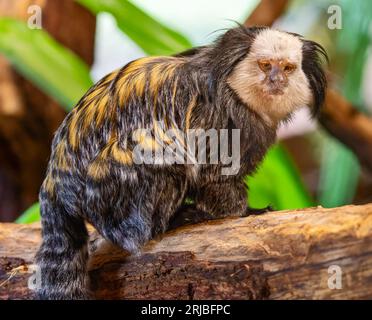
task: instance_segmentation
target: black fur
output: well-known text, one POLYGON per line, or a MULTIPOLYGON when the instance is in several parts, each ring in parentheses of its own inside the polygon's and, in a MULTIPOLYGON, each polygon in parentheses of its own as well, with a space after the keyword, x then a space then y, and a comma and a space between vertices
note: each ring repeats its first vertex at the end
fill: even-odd
POLYGON ((318 115, 324 102, 325 98, 325 90, 327 86, 327 80, 322 66, 323 62, 322 60, 324 59, 328 62, 328 57, 326 52, 324 48, 316 42, 308 40, 305 40, 301 38, 303 42, 303 59, 302 68, 308 79, 312 91, 313 97, 313 105, 312 114, 314 117, 318 115))

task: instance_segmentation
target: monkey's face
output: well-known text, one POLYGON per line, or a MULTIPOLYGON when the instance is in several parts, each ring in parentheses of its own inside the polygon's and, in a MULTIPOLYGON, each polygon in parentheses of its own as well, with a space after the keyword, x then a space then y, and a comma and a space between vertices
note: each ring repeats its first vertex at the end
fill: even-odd
POLYGON ((289 78, 293 72, 297 69, 297 65, 287 59, 258 58, 257 60, 257 64, 266 78, 261 81, 263 85, 262 90, 264 94, 271 95, 283 95, 289 83, 289 78))
POLYGON ((237 64, 229 77, 228 82, 231 87, 248 106, 263 116, 265 120, 277 122, 284 119, 294 111, 300 107, 311 104, 312 96, 308 80, 302 68, 302 51, 303 43, 299 37, 283 32, 270 29, 265 29, 258 34, 254 40, 247 56, 237 64))

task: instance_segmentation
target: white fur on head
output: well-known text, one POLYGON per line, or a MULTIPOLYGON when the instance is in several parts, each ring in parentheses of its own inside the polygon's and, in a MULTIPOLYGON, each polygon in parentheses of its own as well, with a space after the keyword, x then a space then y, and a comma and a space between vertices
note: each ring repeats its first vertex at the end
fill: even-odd
POLYGON ((228 82, 230 86, 249 107, 262 116, 264 120, 272 124, 277 124, 282 120, 286 119, 289 115, 299 108, 311 104, 312 100, 312 95, 308 80, 301 67, 302 61, 302 49, 303 43, 298 37, 281 31, 270 29, 263 29, 256 37, 246 58, 239 62, 229 77, 228 82), (298 67, 288 77, 288 85, 284 90, 283 95, 270 95, 266 84, 264 83, 265 75, 258 66, 257 59, 286 59, 298 67))

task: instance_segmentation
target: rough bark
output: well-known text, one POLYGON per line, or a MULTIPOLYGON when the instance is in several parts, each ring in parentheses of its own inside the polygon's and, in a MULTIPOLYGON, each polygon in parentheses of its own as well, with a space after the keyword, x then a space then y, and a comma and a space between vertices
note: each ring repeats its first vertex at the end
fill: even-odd
MULTIPOLYGON (((303 210, 274 212, 246 218, 233 218, 180 228, 152 241, 145 247, 141 256, 129 257, 123 252, 98 236, 95 232, 91 232, 90 248, 91 256, 89 263, 91 286, 96 298, 109 299, 294 299, 372 299, 372 204, 361 206, 348 206, 331 209, 315 208, 303 210), (341 281, 342 289, 329 289, 328 282, 331 276, 327 269, 331 266, 338 266, 342 272, 341 281)), ((26 285, 29 275, 28 270, 40 241, 40 224, 26 225, 0 224, 0 299, 31 299, 33 295, 26 285)))
MULTIPOLYGON (((51 141, 54 132, 62 121, 66 113, 57 103, 16 72, 4 58, 0 56, 0 144, 2 151, 0 155, 0 221, 13 221, 19 213, 37 200, 37 194, 43 178, 50 149, 51 141)), ((30 15, 28 9, 30 5, 38 5, 42 10, 42 27, 47 31, 57 40, 80 56, 90 65, 93 61, 95 25, 95 17, 73 0, 0 0, 0 16, 7 16, 27 21, 30 15)))

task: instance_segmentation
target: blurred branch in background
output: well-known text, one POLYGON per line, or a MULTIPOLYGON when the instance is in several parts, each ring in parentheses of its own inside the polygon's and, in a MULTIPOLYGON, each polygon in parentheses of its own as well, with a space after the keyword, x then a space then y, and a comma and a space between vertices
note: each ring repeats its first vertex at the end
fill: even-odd
POLYGON ((262 25, 271 26, 285 11, 288 5, 289 1, 287 0, 261 0, 256 8, 246 20, 244 24, 247 26, 262 25))
POLYGON ((325 106, 319 121, 326 130, 348 147, 356 154, 360 162, 372 173, 372 118, 361 112, 344 98, 336 92, 332 90, 328 90, 325 106))
MULTIPOLYGON (((0 212, 2 221, 13 221, 20 212, 36 201, 39 188, 43 178, 50 150, 51 141, 53 134, 65 116, 65 113, 55 100, 51 98, 13 69, 1 55, 0 60, 0 142, 1 146, 0 165, 0 184, 1 188, 0 201, 0 212)), ((71 0, 56 1, 52 0, 0 0, 0 13, 2 17, 16 18, 25 21, 29 18, 27 8, 34 3, 42 8, 42 14, 43 29, 49 32, 59 42, 72 50, 89 64, 93 62, 95 23, 93 15, 71 0)), ((37 62, 46 64, 41 56, 36 56, 37 62)), ((13 43, 20 46, 26 45, 13 38, 13 43)), ((24 57, 28 56, 27 45, 23 52, 24 57)), ((54 77, 58 80, 59 74, 54 73, 54 77)), ((2 36, 1 41, 6 41, 2 36)), ((63 80, 68 82, 68 78, 63 80)))

